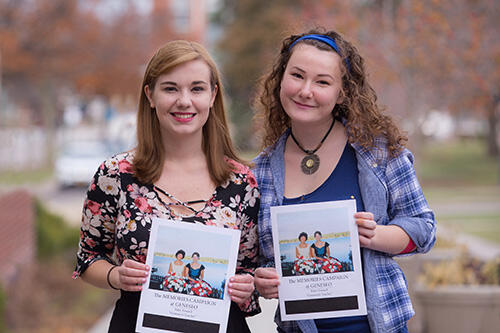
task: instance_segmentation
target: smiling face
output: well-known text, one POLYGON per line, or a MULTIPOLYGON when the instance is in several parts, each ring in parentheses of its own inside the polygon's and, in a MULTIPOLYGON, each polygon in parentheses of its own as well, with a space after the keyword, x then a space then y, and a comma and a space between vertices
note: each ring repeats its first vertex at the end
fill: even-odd
POLYGON ((184 256, 182 253, 178 253, 176 256, 177 260, 182 260, 184 256))
POLYGON ((160 125, 163 138, 178 138, 181 136, 197 134, 201 136, 203 127, 209 116, 210 109, 213 105, 217 91, 217 87, 212 87, 210 67, 202 60, 194 60, 178 65, 168 72, 159 76, 153 88, 145 86, 144 90, 147 97, 152 108, 155 108, 160 125))
POLYGON ((316 240, 317 241, 321 241, 322 236, 320 235, 322 234, 316 233, 314 236, 316 240))
POLYGON ((341 59, 333 50, 329 51, 321 50, 311 45, 300 43, 294 46, 293 52, 289 60, 281 81, 280 98, 281 103, 285 111, 295 125, 303 123, 312 124, 316 123, 323 124, 332 117, 332 111, 335 105, 341 102, 339 95, 342 86, 340 64, 341 59))

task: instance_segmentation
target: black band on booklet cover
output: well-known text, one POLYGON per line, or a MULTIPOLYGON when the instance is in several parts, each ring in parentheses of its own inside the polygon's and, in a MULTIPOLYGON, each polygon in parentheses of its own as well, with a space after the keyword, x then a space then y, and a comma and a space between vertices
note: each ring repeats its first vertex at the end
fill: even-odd
POLYGON ((171 330, 179 332, 208 333, 218 333, 220 325, 215 323, 210 323, 199 321, 190 320, 171 317, 151 314, 145 313, 143 319, 143 326, 146 327, 165 330, 171 330))
POLYGON ((284 301, 286 314, 298 314, 316 312, 329 312, 333 311, 354 310, 358 310, 359 308, 357 296, 346 296, 342 297, 325 298, 305 300, 284 301))

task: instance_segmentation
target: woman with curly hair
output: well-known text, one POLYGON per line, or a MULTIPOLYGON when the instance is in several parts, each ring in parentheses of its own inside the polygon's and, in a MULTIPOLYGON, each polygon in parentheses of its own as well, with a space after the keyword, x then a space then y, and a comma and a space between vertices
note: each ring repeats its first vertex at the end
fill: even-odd
POLYGON ((308 259, 311 257, 310 252, 310 246, 306 243, 308 236, 306 232, 301 232, 298 237, 299 243, 295 248, 296 252, 296 258, 299 259, 308 259))
POLYGON ((177 277, 182 277, 183 275, 185 266, 182 260, 185 256, 185 251, 181 249, 175 253, 175 256, 176 260, 169 263, 168 275, 174 275, 177 277))
POLYGON ((255 173, 261 192, 261 202, 258 227, 263 267, 256 269, 255 285, 264 298, 277 298, 279 279, 275 269, 270 218, 270 206, 350 199, 356 199, 357 211, 354 216, 359 232, 368 315, 336 318, 282 322, 277 313, 278 332, 407 332, 406 323, 414 314, 403 273, 391 256, 399 254, 429 252, 435 241, 435 218, 424 197, 413 168, 413 156, 404 146, 406 138, 378 105, 375 92, 368 82, 363 59, 353 45, 334 31, 323 32, 314 30, 300 35, 292 35, 284 40, 278 57, 270 73, 264 77, 258 115, 263 122, 263 151, 255 160, 255 173))

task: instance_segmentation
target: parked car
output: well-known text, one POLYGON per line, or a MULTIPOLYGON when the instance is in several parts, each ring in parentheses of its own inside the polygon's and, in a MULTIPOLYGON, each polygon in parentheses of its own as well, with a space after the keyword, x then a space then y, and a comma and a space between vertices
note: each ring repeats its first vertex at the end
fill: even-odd
POLYGON ((66 144, 58 156, 55 163, 55 175, 58 182, 61 187, 78 186, 88 186, 93 176, 102 162, 114 154, 120 152, 119 147, 100 141, 74 141, 66 144))

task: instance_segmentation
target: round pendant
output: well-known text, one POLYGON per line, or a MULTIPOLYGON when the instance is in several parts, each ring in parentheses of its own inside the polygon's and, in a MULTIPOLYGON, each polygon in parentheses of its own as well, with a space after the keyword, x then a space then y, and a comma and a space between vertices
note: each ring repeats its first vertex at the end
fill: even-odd
POLYGON ((318 170, 320 162, 319 156, 315 154, 309 154, 304 157, 301 163, 301 168, 303 172, 304 173, 308 175, 312 174, 318 170))

